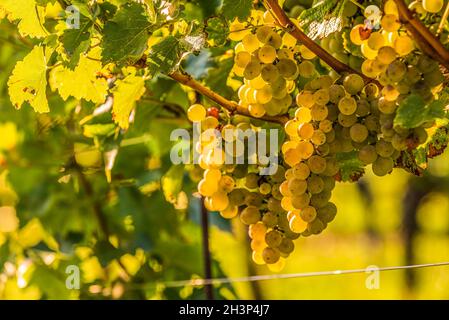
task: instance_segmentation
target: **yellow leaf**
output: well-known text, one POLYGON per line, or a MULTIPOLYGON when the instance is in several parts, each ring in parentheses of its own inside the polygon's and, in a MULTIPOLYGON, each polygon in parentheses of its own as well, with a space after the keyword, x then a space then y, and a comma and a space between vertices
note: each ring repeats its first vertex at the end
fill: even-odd
POLYGON ((144 78, 131 74, 122 80, 117 81, 113 90, 114 98, 113 110, 115 123, 118 123, 121 128, 126 129, 129 127, 129 118, 131 113, 134 108, 136 103, 141 97, 145 93, 144 78))
POLYGON ((86 55, 81 55, 78 66, 73 71, 62 66, 58 66, 51 71, 49 81, 53 91, 58 90, 62 98, 65 100, 70 96, 74 97, 79 100, 83 99, 97 103, 103 103, 106 97, 108 86, 106 79, 96 76, 102 70, 101 55, 101 48, 97 47, 93 49, 86 55))
POLYGON ((19 139, 19 134, 16 127, 15 123, 11 122, 7 122, 7 123, 0 124, 0 137, 3 137, 0 141, 0 150, 10 150, 16 147, 17 144, 19 139))
MULTIPOLYGON (((44 26, 45 18, 45 8, 41 6, 37 6, 35 0, 2 0, 0 4, 0 8, 7 12, 8 19, 12 22, 17 20, 19 21, 18 26, 19 31, 22 36, 27 36, 39 38, 46 37, 48 33, 44 26)), ((0 18, 2 14, 0 11, 0 18)))
POLYGON ((16 215, 16 211, 14 207, 4 206, 6 207, 0 207, 0 232, 11 232, 15 231, 18 227, 19 223, 19 221, 16 215))
POLYGON ((39 220, 37 219, 32 219, 28 224, 19 231, 18 236, 18 241, 21 246, 25 248, 36 246, 40 242, 45 238, 45 232, 39 220))
POLYGON ((17 63, 8 81, 9 93, 11 101, 16 108, 20 108, 24 102, 28 101, 35 111, 41 113, 50 111, 46 95, 46 89, 47 81, 46 77, 47 65, 47 58, 50 56, 51 52, 39 46, 35 46, 31 52, 21 61, 17 63))

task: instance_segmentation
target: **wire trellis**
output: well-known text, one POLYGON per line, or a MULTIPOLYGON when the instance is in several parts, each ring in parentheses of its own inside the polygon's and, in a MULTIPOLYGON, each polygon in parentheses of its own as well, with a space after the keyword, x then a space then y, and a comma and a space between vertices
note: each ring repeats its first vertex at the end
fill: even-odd
POLYGON ((439 262, 435 263, 419 264, 412 265, 398 266, 380 267, 370 266, 366 268, 340 270, 326 271, 310 272, 296 273, 282 274, 260 275, 242 277, 228 278, 224 277, 222 278, 196 279, 173 281, 163 282, 162 284, 166 287, 174 288, 176 287, 195 286, 216 285, 243 282, 249 282, 282 279, 302 278, 311 277, 328 276, 335 275, 352 274, 389 271, 411 269, 415 269, 435 267, 449 266, 449 262, 439 262))

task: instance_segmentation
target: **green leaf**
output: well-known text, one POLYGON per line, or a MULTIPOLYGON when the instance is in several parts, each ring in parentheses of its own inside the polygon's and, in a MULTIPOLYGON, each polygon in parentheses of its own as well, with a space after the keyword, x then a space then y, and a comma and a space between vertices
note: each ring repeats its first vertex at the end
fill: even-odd
POLYGON ((182 188, 183 183, 184 169, 184 165, 173 165, 166 173, 161 179, 161 183, 163 192, 166 200, 171 203, 175 203, 178 195, 182 188))
POLYGON ((219 17, 214 17, 207 20, 206 25, 205 32, 207 33, 207 37, 208 41, 211 46, 218 46, 222 45, 226 42, 228 35, 228 27, 225 20, 219 17))
POLYGON ((394 124, 401 126, 405 128, 414 128, 418 127, 425 122, 445 117, 445 108, 449 101, 448 99, 443 97, 438 100, 433 101, 427 105, 421 96, 416 94, 411 94, 402 102, 398 108, 396 116, 394 120, 394 124))
POLYGON ((449 143, 449 138, 448 134, 449 130, 449 125, 445 125, 438 128, 427 142, 414 151, 414 154, 417 164, 424 168, 427 167, 428 159, 433 158, 443 153, 449 143))
POLYGON ((340 169, 340 173, 342 181, 353 181, 358 179, 364 172, 364 167, 363 163, 359 160, 357 151, 351 151, 353 152, 337 153, 336 156, 337 162, 340 169))
POLYGON ((182 46, 180 40, 173 36, 169 36, 165 38, 165 39, 153 46, 147 60, 151 76, 155 76, 158 72, 165 73, 169 73, 175 69, 179 63, 182 55, 182 46))
POLYGON ((93 138, 94 137, 104 136, 108 136, 112 135, 115 131, 116 125, 111 123, 107 124, 98 124, 84 125, 83 128, 83 134, 87 137, 93 138))
POLYGON ((210 68, 206 77, 205 81, 209 87, 209 88, 222 95, 226 96, 230 96, 233 94, 233 90, 227 85, 227 81, 231 70, 233 66, 233 60, 234 59, 230 58, 222 61, 216 61, 216 67, 210 68))
POLYGON ((46 78, 47 66, 47 61, 50 56, 52 51, 40 46, 35 46, 29 54, 21 61, 17 63, 8 81, 9 93, 11 101, 16 108, 20 108, 24 102, 29 102, 36 112, 42 113, 50 111, 46 95, 47 77, 46 78))
POLYGON ((39 38, 46 37, 48 33, 44 26, 45 20, 45 8, 41 6, 37 6, 36 0, 2 0, 0 4, 0 9, 5 10, 8 14, 8 19, 11 21, 18 21, 18 27, 19 31, 22 36, 27 36, 39 38))
POLYGON ((223 14, 227 19, 232 20, 237 17, 239 20, 243 20, 249 16, 251 8, 252 8, 253 0, 223 0, 223 4, 221 10, 223 14))
POLYGON ((63 34, 61 35, 60 40, 64 48, 69 56, 71 56, 75 54, 82 43, 89 39, 91 34, 90 33, 93 23, 91 20, 83 15, 80 15, 80 25, 78 29, 73 28, 64 30, 63 34))
POLYGON ((148 20, 143 6, 136 3, 131 3, 123 6, 118 10, 113 19, 108 21, 105 25, 103 32, 104 36, 102 44, 103 52, 103 62, 113 62, 118 64, 133 63, 140 59, 147 47, 147 42, 150 36, 151 24, 148 20))
POLYGON ((340 1, 334 0, 328 0, 326 1, 321 1, 316 5, 309 9, 303 11, 299 17, 299 22, 301 27, 308 36, 313 39, 325 37, 334 32, 341 30, 342 26, 343 10, 345 4, 347 0, 340 1))
POLYGON ((115 122, 118 123, 121 128, 126 129, 129 127, 129 117, 131 112, 135 107, 136 103, 141 97, 145 91, 145 83, 144 78, 131 74, 122 80, 116 81, 115 86, 112 91, 114 98, 113 110, 114 118, 115 122))

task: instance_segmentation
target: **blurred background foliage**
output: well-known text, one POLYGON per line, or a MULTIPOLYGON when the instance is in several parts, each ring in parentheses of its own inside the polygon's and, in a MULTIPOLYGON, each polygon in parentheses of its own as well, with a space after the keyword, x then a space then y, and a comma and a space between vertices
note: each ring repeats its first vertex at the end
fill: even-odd
MULTIPOLYGON (((192 195, 195 185, 190 179, 195 169, 172 167, 168 157, 172 143, 169 138, 172 129, 189 126, 183 114, 195 95, 166 78, 157 77, 146 88, 152 93, 138 105, 134 123, 126 133, 119 130, 107 114, 91 118, 95 105, 74 100, 62 101, 56 94, 50 95, 51 113, 38 115, 28 106, 16 111, 9 101, 6 82, 15 64, 29 52, 31 44, 17 34, 15 27, 3 20, 0 27, 0 299, 204 299, 204 288, 181 287, 171 288, 164 285, 168 281, 192 279, 204 276, 203 265, 199 199, 192 195), (66 268, 70 265, 80 266, 81 286, 79 290, 67 290, 66 285, 66 268), (182 106, 183 110, 173 110, 173 105, 182 106)), ((316 237, 301 238, 296 241, 297 248, 282 273, 364 268, 370 265, 385 266, 449 261, 449 155, 447 151, 443 156, 430 162, 429 172, 422 178, 414 178, 404 172, 397 171, 382 179, 368 174, 357 184, 339 183, 332 199, 340 209, 337 217, 326 232, 316 237)), ((367 274, 331 276, 222 285, 214 288, 216 299, 399 299, 404 298, 433 299, 449 299, 449 274, 447 266, 409 271, 391 271, 381 273, 379 290, 368 290, 365 285, 367 274)), ((213 277, 236 277, 270 273, 267 269, 253 265, 249 257, 249 243, 245 230, 238 221, 226 222, 217 213, 210 213, 213 277)), ((230 59, 226 60, 225 48, 207 51, 186 61, 185 66, 196 78, 209 77, 215 80, 211 87, 226 95, 232 93, 216 67, 219 58, 222 68, 231 67, 230 59)), ((210 6, 200 1, 187 5, 185 14, 200 15, 210 6)))

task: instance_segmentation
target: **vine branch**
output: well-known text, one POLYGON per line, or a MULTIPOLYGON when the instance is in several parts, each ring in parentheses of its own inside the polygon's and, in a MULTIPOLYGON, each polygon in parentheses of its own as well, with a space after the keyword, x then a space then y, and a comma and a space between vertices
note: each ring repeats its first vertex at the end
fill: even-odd
POLYGON ((284 125, 289 119, 286 115, 271 116, 266 115, 259 118, 252 116, 246 108, 233 101, 228 100, 222 96, 193 79, 190 75, 184 73, 178 72, 174 72, 168 75, 174 80, 182 84, 191 88, 202 95, 207 97, 222 107, 227 110, 232 114, 238 114, 253 118, 284 125))
POLYGON ((362 73, 355 70, 335 58, 309 37, 294 24, 284 11, 279 5, 277 0, 265 0, 265 4, 267 8, 274 16, 274 17, 282 28, 286 29, 290 34, 303 44, 310 50, 314 53, 322 60, 338 73, 354 73, 360 75, 364 79, 365 83, 374 83, 381 87, 380 83, 376 80, 368 77, 362 73))
POLYGON ((416 37, 423 40, 422 42, 426 43, 423 50, 429 51, 428 55, 437 59, 439 63, 443 65, 449 70, 449 52, 442 44, 436 36, 430 32, 420 20, 415 17, 413 12, 409 10, 406 4, 403 0, 394 0, 398 8, 400 19, 409 31, 416 37), (429 48, 435 53, 431 54, 429 48))

